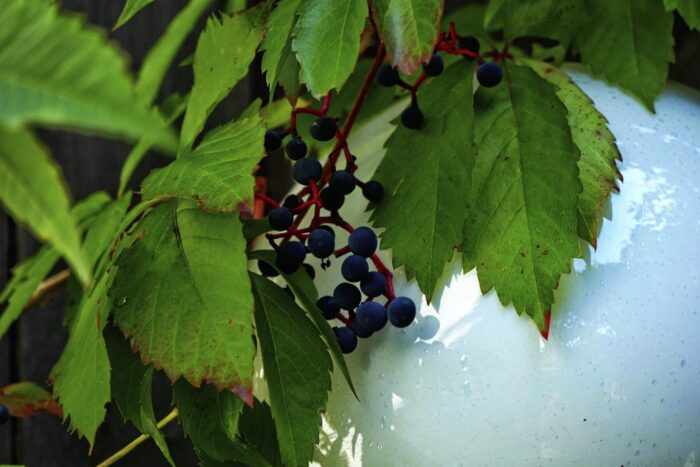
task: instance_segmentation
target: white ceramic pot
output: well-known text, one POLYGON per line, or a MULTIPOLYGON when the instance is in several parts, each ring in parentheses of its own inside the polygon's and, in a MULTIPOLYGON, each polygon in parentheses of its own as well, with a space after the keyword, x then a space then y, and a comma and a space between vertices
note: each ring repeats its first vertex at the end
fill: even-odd
MULTIPOLYGON (((412 281, 407 283, 398 271, 397 294, 411 296, 420 306, 416 323, 403 330, 390 327, 364 341, 347 360, 362 402, 357 401, 337 373, 315 459, 320 465, 413 466, 571 466, 694 466, 700 463, 700 298, 700 94, 671 83, 656 102, 657 115, 649 113, 631 97, 579 71, 571 71, 575 80, 593 99, 608 120, 623 154, 621 194, 612 196, 610 216, 602 228, 598 250, 574 262, 575 272, 563 279, 556 296, 549 341, 543 340, 530 320, 501 305, 493 292, 481 296, 475 273, 462 274, 458 260, 448 267, 447 286, 429 307, 412 281)), ((375 170, 366 162, 361 129, 350 142, 365 175, 375 170)), ((321 293, 328 293, 340 280, 337 263, 329 274, 319 274, 318 285, 321 293)), ((355 226, 366 223, 367 216, 358 209, 346 216, 355 226)))

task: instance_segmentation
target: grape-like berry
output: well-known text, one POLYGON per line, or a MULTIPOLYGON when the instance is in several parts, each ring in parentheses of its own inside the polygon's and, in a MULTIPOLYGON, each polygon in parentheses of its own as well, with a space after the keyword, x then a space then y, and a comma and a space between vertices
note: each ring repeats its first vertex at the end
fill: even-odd
POLYGON ((286 197, 283 203, 283 206, 286 207, 291 210, 299 206, 303 203, 303 200, 298 196, 293 194, 286 197))
POLYGON ((379 69, 377 73, 377 82, 382 86, 387 87, 391 87, 397 84, 399 80, 399 74, 397 70, 390 65, 384 63, 379 69))
POLYGON ((335 240, 333 235, 324 229, 316 229, 308 236, 308 245, 313 255, 319 258, 326 258, 332 255, 335 248, 335 240))
POLYGON ((330 320, 335 318, 337 313, 340 312, 340 307, 334 299, 330 296, 324 296, 319 299, 316 304, 321 311, 323 315, 326 320, 330 320))
POLYGON ((265 133, 264 140, 264 147, 267 153, 272 152, 280 148, 282 143, 282 134, 274 130, 269 130, 265 133))
POLYGON ((303 262, 306 256, 306 247, 298 241, 291 241, 280 247, 280 248, 277 254, 276 263, 280 270, 286 274, 290 274, 296 271, 303 262))
POLYGON ((352 329, 358 337, 363 338, 368 338, 372 336, 373 332, 372 330, 362 323, 359 320, 355 319, 352 324, 352 329))
POLYGON ((416 308, 414 302, 410 299, 406 297, 398 297, 389 304, 387 310, 388 318, 392 325, 401 328, 405 327, 411 324, 415 318, 416 312, 416 308))
POLYGON ((321 199, 321 203, 324 208, 330 211, 335 211, 339 209, 344 203, 345 198, 342 193, 338 192, 335 188, 329 186, 323 189, 320 194, 321 199))
POLYGON ((303 266, 305 270, 310 277, 311 279, 315 279, 316 273, 314 269, 310 264, 304 263, 303 266))
POLYGON ((381 295, 386 292, 386 279, 384 275, 378 272, 373 271, 367 274, 365 278, 361 282, 360 287, 363 293, 369 297, 376 297, 381 295))
POLYGON ((312 125, 310 128, 310 132, 313 138, 322 141, 328 141, 332 139, 335 135, 337 128, 336 122, 333 118, 327 117, 319 117, 312 125))
POLYGON ((273 229, 279 231, 283 231, 288 229, 292 225, 293 221, 293 215, 290 209, 282 206, 283 207, 278 207, 271 210, 268 216, 269 222, 273 229))
POLYGON ((339 345, 343 353, 348 354, 352 352, 357 346, 357 337, 352 329, 345 327, 334 327, 333 330, 336 336, 339 345))
POLYGON ((434 54, 431 57, 429 61, 423 65, 423 69, 427 75, 433 77, 437 76, 441 74, 444 68, 443 60, 439 56, 434 54))
POLYGON ((384 189, 381 183, 373 180, 368 182, 363 186, 362 191, 364 197, 368 200, 372 202, 377 203, 383 198, 384 194, 384 189))
POLYGON ((308 185, 311 180, 317 181, 321 179, 323 169, 319 161, 310 157, 305 157, 295 162, 293 169, 293 178, 299 183, 303 185, 308 185))
POLYGON ((306 156, 307 152, 307 146, 301 137, 297 137, 290 139, 286 146, 286 152, 289 158, 293 160, 298 160, 306 156))
MULTIPOLYGON (((459 44, 461 49, 466 49, 478 54, 480 50, 480 45, 478 40, 473 36, 469 36, 465 37, 459 37, 459 44)), ((465 56, 467 59, 471 59, 471 57, 465 56)))
POLYGON ((387 312, 383 305, 376 302, 365 302, 358 307, 356 317, 356 322, 360 322, 361 326, 374 332, 381 330, 387 324, 387 312))
POLYGON ((355 254, 366 258, 372 256, 376 249, 378 243, 376 235, 369 227, 363 227, 356 228, 350 235, 348 241, 349 249, 355 254))
POLYGON ((258 260, 258 267, 262 275, 266 277, 275 277, 279 275, 279 273, 276 268, 275 268, 271 265, 265 261, 261 260, 258 260))
POLYGON ((340 307, 346 310, 354 310, 359 304, 361 300, 361 294, 359 289, 351 283, 340 283, 334 290, 333 297, 340 307))
POLYGON ((477 70, 476 75, 478 81, 482 86, 487 87, 493 87, 497 85, 501 82, 502 78, 502 71, 500 66, 494 63, 490 62, 482 63, 477 70))
POLYGON ((404 126, 409 129, 420 129, 422 125, 423 121, 423 114, 419 107, 415 104, 411 104, 402 112, 401 116, 401 120, 404 126))
POLYGON ((333 173, 329 181, 329 186, 344 195, 350 194, 354 189, 356 185, 356 181, 353 175, 349 172, 345 170, 338 170, 333 173))
POLYGON ((364 279, 367 275, 369 271, 369 266, 365 258, 358 255, 351 255, 344 260, 341 267, 341 275, 347 280, 351 282, 358 282, 364 279))

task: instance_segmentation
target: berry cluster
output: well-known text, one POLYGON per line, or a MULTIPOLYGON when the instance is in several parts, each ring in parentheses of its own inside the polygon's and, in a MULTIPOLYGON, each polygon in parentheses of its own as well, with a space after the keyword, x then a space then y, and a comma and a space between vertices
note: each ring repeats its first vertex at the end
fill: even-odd
POLYGON ((416 312, 415 304, 408 298, 395 296, 392 283, 393 276, 376 253, 378 240, 374 232, 368 226, 354 228, 342 218, 338 211, 343 205, 346 197, 359 188, 366 199, 374 204, 380 202, 384 194, 383 186, 377 181, 362 182, 354 174, 357 168, 355 156, 350 153, 346 140, 346 131, 339 130, 336 120, 327 116, 331 95, 325 97, 321 109, 297 108, 292 111, 289 129, 280 132, 271 130, 265 134, 265 148, 268 153, 281 149, 286 137, 285 152, 294 163, 292 172, 294 180, 305 187, 297 194, 289 195, 281 204, 262 193, 256 193, 256 198, 271 208, 267 216, 271 227, 278 232, 266 235, 276 254, 276 268, 263 261, 258 263, 261 274, 270 277, 277 275, 277 269, 289 275, 304 265, 313 277, 314 269, 304 262, 309 255, 320 259, 322 270, 330 266, 330 257, 343 258, 341 273, 346 281, 337 286, 332 294, 319 299, 317 304, 319 311, 327 320, 339 320, 345 326, 333 327, 343 353, 351 353, 357 347, 358 337, 367 338, 384 327, 388 321, 398 327, 406 327, 414 320, 416 312), (296 130, 297 114, 310 114, 317 117, 310 129, 311 137, 320 141, 337 140, 326 167, 308 154, 308 147, 296 130), (348 245, 337 248, 334 227, 349 231, 348 245), (309 211, 313 211, 313 216, 308 226, 302 227, 303 218, 309 211), (345 156, 345 166, 341 169, 337 167, 341 153, 345 156), (375 300, 386 297, 386 307, 375 300), (376 270, 370 272, 370 262, 376 270))
MULTIPOLYGON (((401 79, 397 70, 387 64, 382 66, 377 73, 377 82, 384 87, 392 87, 397 85, 409 91, 411 98, 411 102, 401 115, 401 122, 406 128, 416 130, 421 128, 423 124, 423 114, 419 107, 417 97, 417 91, 419 87, 427 77, 434 77, 440 75, 444 68, 444 63, 438 52, 444 52, 455 55, 462 55, 468 60, 477 60, 479 64, 476 74, 479 84, 485 87, 492 87, 498 85, 502 79, 502 71, 499 65, 493 62, 485 62, 479 54, 480 45, 476 37, 461 37, 455 32, 454 24, 450 24, 450 34, 440 34, 433 50, 433 54, 427 63, 423 63, 423 71, 412 85, 401 79)), ((500 54, 496 52, 491 52, 487 55, 499 58, 500 54)))
MULTIPOLYGON (((476 76, 481 86, 492 87, 501 82, 502 70, 496 63, 485 62, 479 54, 479 43, 474 37, 461 37, 456 34, 454 25, 450 23, 450 31, 439 35, 433 50, 433 54, 414 84, 404 82, 395 68, 381 64, 385 53, 381 46, 344 128, 338 128, 337 120, 327 115, 331 98, 330 91, 325 97, 320 109, 301 107, 292 110, 289 127, 282 131, 269 130, 265 135, 265 148, 268 153, 281 149, 286 137, 285 152, 293 162, 293 178, 304 187, 299 193, 288 196, 281 204, 258 190, 255 199, 270 209, 267 217, 272 228, 278 232, 265 235, 276 252, 276 268, 264 261, 258 262, 261 273, 269 277, 277 275, 277 269, 287 274, 293 273, 303 265, 313 278, 314 268, 304 262, 309 254, 321 260, 321 269, 327 269, 331 257, 342 258, 341 273, 346 281, 335 287, 332 294, 318 299, 317 307, 326 319, 340 321, 345 325, 333 328, 342 351, 347 354, 356 349, 358 338, 366 338, 385 327, 387 321, 399 328, 408 326, 415 319, 416 309, 414 302, 406 297, 396 297, 393 289, 392 274, 376 253, 378 239, 369 227, 354 228, 338 214, 346 199, 358 186, 366 199, 373 203, 380 202, 385 191, 378 181, 363 182, 356 177, 356 157, 350 152, 346 139, 364 97, 375 76, 379 84, 387 87, 397 85, 409 91, 412 103, 402 112, 401 121, 408 129, 419 129, 423 123, 423 114, 418 105, 416 91, 426 78, 440 75, 445 66, 438 52, 460 55, 480 63, 476 76), (307 143, 297 134, 297 117, 301 113, 317 117, 310 128, 311 137, 319 141, 337 140, 325 166, 309 155, 307 143), (334 227, 349 231, 348 245, 337 248, 334 227), (306 227, 302 227, 304 216, 311 211, 313 217, 306 227), (342 154, 345 160, 344 168, 336 167, 342 154), (376 300, 382 297, 386 299, 385 305, 376 300)), ((487 55, 497 59, 510 57, 507 53, 491 52, 487 55)))

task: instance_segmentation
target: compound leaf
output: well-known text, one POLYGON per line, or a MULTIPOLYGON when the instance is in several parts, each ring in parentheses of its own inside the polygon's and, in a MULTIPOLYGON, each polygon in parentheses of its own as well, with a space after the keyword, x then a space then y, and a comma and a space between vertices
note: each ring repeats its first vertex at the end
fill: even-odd
POLYGON ((667 78, 669 57, 672 57, 673 38, 672 34, 673 14, 665 11, 662 2, 655 0, 590 0, 589 5, 590 11, 596 13, 579 30, 575 39, 583 63, 589 66, 593 73, 602 76, 611 82, 617 84, 640 99, 649 110, 653 111, 655 98, 660 92, 667 78))
POLYGON ((69 210, 70 203, 68 190, 59 168, 40 144, 28 130, 18 129, 13 130, 0 125, 0 202, 16 220, 27 225, 31 232, 40 239, 53 245, 59 253, 64 256, 83 283, 87 283, 91 275, 80 247, 80 236, 76 223, 69 210))
POLYGON ((547 333, 546 317, 553 302, 553 292, 562 274, 570 271, 572 258, 580 253, 577 232, 577 199, 581 190, 577 165, 580 153, 573 141, 565 107, 557 98, 555 86, 542 79, 529 68, 505 62, 503 82, 494 88, 479 88, 475 96, 475 137, 478 149, 472 180, 473 196, 471 215, 465 224, 465 266, 476 265, 482 292, 495 288, 501 301, 505 305, 512 302, 518 313, 524 312, 531 316, 543 334, 547 333))
POLYGON ((415 277, 421 289, 429 301, 446 264, 452 257, 454 249, 462 244, 462 233, 470 190, 470 169, 474 163, 472 84, 473 64, 459 61, 447 68, 442 79, 432 81, 422 89, 419 98, 425 117, 423 127, 418 131, 399 126, 386 143, 387 152, 374 177, 384 185, 387 195, 374 211, 372 219, 375 226, 385 228, 380 247, 393 250, 393 262, 395 266, 404 266, 408 277, 415 277), (405 206, 412 206, 410 217, 405 214, 405 206))
POLYGON ((194 198, 206 210, 234 213, 241 203, 247 203, 253 197, 254 181, 252 173, 263 151, 264 128, 259 117, 255 115, 236 122, 220 126, 208 133, 202 142, 195 150, 182 156, 164 168, 153 171, 144 181, 143 192, 145 199, 151 199, 164 195, 194 198))
POLYGON ((355 66, 360 51, 360 38, 368 13, 367 2, 355 0, 327 0, 322 2, 307 1, 301 6, 292 44, 293 49, 301 66, 301 78, 311 93, 318 99, 332 89, 339 90, 350 75, 355 66))
POLYGON ((148 110, 144 102, 137 98, 122 54, 106 42, 104 35, 91 28, 86 28, 78 17, 58 14, 58 7, 44 5, 40 2, 23 0, 7 0, 0 11, 0 69, 0 121, 13 127, 26 123, 81 128, 115 136, 122 136, 132 140, 144 138, 162 148, 172 152, 176 149, 176 141, 171 131, 164 126, 156 113, 148 110))
POLYGON ((191 384, 199 386, 203 381, 234 391, 246 401, 251 401, 254 346, 252 336, 252 317, 253 301, 247 274, 246 245, 237 215, 219 215, 198 210, 195 202, 182 200, 162 203, 147 214, 131 236, 133 242, 117 259, 118 268, 110 294, 115 304, 114 321, 131 340, 133 347, 138 350, 144 363, 151 363, 158 369, 162 368, 173 381, 183 375, 191 384))
POLYGON ((115 30, 119 28, 128 22, 132 18, 141 10, 147 6, 155 0, 126 0, 126 3, 116 23, 112 29, 115 30))
POLYGON ((525 62, 542 77, 557 86, 557 95, 568 111, 568 119, 574 141, 581 153, 578 165, 582 189, 578 201, 578 235, 595 247, 597 243, 597 236, 601 226, 605 206, 612 190, 619 191, 617 181, 623 179, 616 165, 616 161, 621 161, 621 155, 615 143, 615 138, 607 127, 607 120, 595 107, 591 100, 571 79, 563 70, 554 67, 547 63, 530 60, 525 62))
MULTIPOLYGON (((292 32, 297 20, 297 11, 302 0, 281 0, 271 14, 266 33, 261 46, 264 51, 262 62, 262 69, 266 74, 266 79, 272 94, 276 84, 283 74, 283 70, 287 67, 293 67, 296 63, 298 82, 298 65, 291 48, 292 40, 292 32)), ((294 88, 287 89, 290 83, 281 83, 286 85, 285 90, 289 93, 294 93, 294 88)))
POLYGON ((255 321, 269 393, 272 416, 274 420, 284 465, 295 466, 306 466, 311 459, 320 428, 320 412, 325 406, 331 385, 330 373, 332 366, 329 356, 316 328, 284 290, 275 284, 259 275, 251 274, 255 299, 255 321))
POLYGON ((437 38, 440 21, 443 10, 443 0, 377 0, 372 2, 373 13, 381 38, 385 45, 393 65, 398 67, 403 73, 410 74, 417 70, 422 62, 426 62, 432 54, 434 44, 437 38))
POLYGON ((534 36, 555 39, 567 47, 581 23, 585 21, 588 14, 584 3, 579 0, 531 0, 527 1, 515 0, 508 0, 504 9, 504 32, 507 38, 522 36, 534 36))
POLYGON ((188 149, 202 129, 207 118, 214 108, 248 72, 249 66, 255 56, 256 49, 263 36, 265 19, 267 15, 267 2, 239 14, 215 16, 210 18, 205 29, 200 36, 195 50, 193 67, 194 73, 194 84, 191 91, 181 131, 180 146, 188 149))

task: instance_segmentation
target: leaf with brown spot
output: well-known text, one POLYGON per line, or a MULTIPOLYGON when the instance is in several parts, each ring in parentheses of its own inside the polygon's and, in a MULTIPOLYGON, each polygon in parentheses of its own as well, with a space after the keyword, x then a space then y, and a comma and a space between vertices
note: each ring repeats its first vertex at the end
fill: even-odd
POLYGON ((5 405, 13 416, 23 418, 29 417, 38 412, 44 412, 59 417, 63 417, 63 412, 61 407, 51 393, 45 389, 32 382, 18 382, 0 388, 0 404, 5 405))

